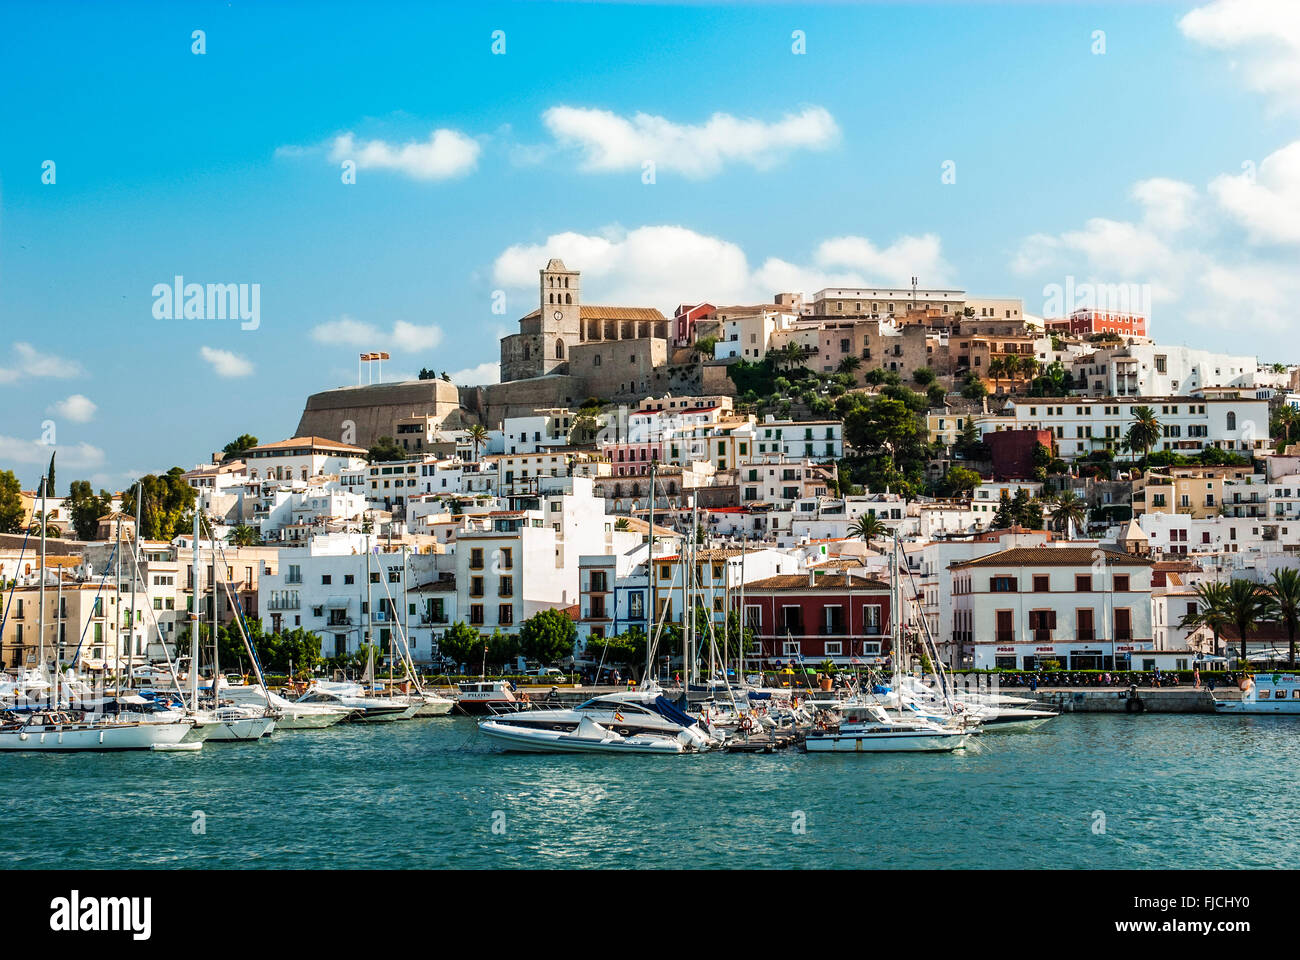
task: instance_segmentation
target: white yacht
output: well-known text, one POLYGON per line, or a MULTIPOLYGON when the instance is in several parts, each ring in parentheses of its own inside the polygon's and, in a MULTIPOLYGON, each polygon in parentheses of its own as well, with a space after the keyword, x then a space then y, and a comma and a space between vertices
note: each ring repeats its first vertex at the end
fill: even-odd
POLYGON ((535 752, 641 752, 664 753, 700 752, 712 749, 719 742, 702 722, 684 712, 667 700, 657 688, 638 691, 627 691, 595 697, 573 708, 521 710, 500 715, 479 724, 480 731, 511 749, 535 752))
POLYGON ((260 683, 222 687, 221 697, 238 705, 272 710, 275 715, 275 730, 319 729, 331 726, 352 716, 357 711, 342 705, 294 702, 267 690, 260 683))
POLYGON ((173 746, 180 743, 192 732, 193 722, 189 720, 124 720, 99 716, 82 716, 62 711, 38 711, 23 715, 9 713, 0 718, 0 751, 103 751, 140 750, 173 746))
POLYGON ((922 718, 902 719, 892 716, 878 703, 863 702, 845 706, 843 720, 837 725, 807 733, 803 745, 808 752, 949 752, 964 747, 974 731, 966 728, 939 724, 922 718))
POLYGON ((456 701, 456 707, 459 712, 468 715, 500 714, 529 708, 528 702, 516 697, 510 684, 504 680, 463 682, 458 684, 459 692, 456 701))
POLYGON ((325 705, 346 708, 355 712, 347 719, 353 722, 390 722, 414 717, 418 708, 416 704, 401 700, 367 695, 359 684, 352 682, 339 682, 316 680, 295 703, 325 705))

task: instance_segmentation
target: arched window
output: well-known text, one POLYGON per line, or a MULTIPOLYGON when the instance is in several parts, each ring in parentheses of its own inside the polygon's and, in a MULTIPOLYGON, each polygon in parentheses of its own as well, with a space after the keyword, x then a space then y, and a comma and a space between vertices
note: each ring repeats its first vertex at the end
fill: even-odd
POLYGON ((554 298, 555 297, 554 293, 550 293, 552 294, 548 294, 548 303, 554 304, 554 298))
POLYGON ((1228 430, 1236 430, 1236 416, 1234 412, 1228 412, 1226 419, 1226 426, 1228 430))
POLYGON ((562 339, 557 339, 555 347, 555 359, 564 359, 564 345, 562 339))
POLYGON ((572 304, 571 294, 565 293, 565 304, 572 304))

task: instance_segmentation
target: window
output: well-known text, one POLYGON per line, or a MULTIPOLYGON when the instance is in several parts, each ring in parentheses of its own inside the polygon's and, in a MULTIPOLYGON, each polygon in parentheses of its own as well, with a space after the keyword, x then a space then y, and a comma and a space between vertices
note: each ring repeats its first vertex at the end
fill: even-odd
POLYGON ((513 596, 513 576, 503 576, 499 578, 498 587, 498 595, 502 597, 508 597, 513 596))
POLYGON ((1076 642, 1093 642, 1095 638, 1093 612, 1092 608, 1081 608, 1076 610, 1076 642))
POLYGON ((990 578, 990 592, 1015 592, 1017 589, 1017 581, 1016 577, 1002 576, 990 578))
POLYGON ((501 569, 512 569, 513 565, 512 548, 501 548, 498 552, 501 569))
POLYGON ((471 577, 470 597, 483 597, 483 577, 471 577))
POLYGON ((1131 612, 1128 608, 1119 608, 1114 611, 1114 639, 1117 641, 1128 641, 1132 640, 1131 612))
POLYGON ((1050 577, 1047 575, 1033 575, 1033 592, 1050 592, 1050 577))
POLYGON ((1091 575, 1075 575, 1075 591, 1085 593, 1093 591, 1092 580, 1091 575))
POLYGON ((482 548, 472 548, 470 552, 470 569, 478 570, 483 569, 483 552, 482 548))
POLYGON ((1120 592, 1128 592, 1130 589, 1130 579, 1129 575, 1115 575, 1113 579, 1114 583, 1113 591, 1120 592))
POLYGON ((498 623, 504 625, 508 625, 513 623, 513 608, 512 604, 500 604, 498 610, 498 623))
POLYGON ((332 575, 326 574, 321 576, 321 581, 322 585, 330 585, 332 582, 332 575))
POLYGON ((474 604, 470 606, 470 623, 474 625, 482 625, 484 621, 483 605, 479 604, 474 604))

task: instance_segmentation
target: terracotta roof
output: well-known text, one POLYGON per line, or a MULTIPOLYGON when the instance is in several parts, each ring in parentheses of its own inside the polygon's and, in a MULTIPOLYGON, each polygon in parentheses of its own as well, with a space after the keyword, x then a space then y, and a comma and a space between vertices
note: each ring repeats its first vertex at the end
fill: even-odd
POLYGON ((250 451, 264 451, 308 446, 347 451, 365 453, 365 448, 350 445, 315 436, 302 436, 260 445, 248 449, 250 451))
MULTIPOLYGON (((739 549, 708 549, 699 551, 693 556, 696 561, 708 561, 726 559, 733 557, 740 556, 743 551, 739 549)), ((655 561, 676 561, 681 559, 680 555, 656 557, 655 561)))
POLYGON ((1088 547, 1053 547, 1041 546, 1012 548, 982 557, 951 564, 951 568, 965 568, 975 566, 1090 566, 1099 560, 1116 565, 1151 567, 1153 562, 1124 552, 1088 547))
MULTIPOLYGON (((619 321, 625 320, 666 321, 666 317, 656 308, 589 305, 580 305, 580 319, 603 319, 619 321)), ((531 312, 520 319, 525 320, 539 317, 541 312, 539 308, 531 312)))
POLYGON ((842 590, 889 590, 888 584, 874 577, 850 577, 844 573, 827 573, 818 573, 815 584, 810 584, 807 574, 778 575, 750 583, 745 584, 746 591, 761 590, 786 591, 820 591, 833 589, 842 590))

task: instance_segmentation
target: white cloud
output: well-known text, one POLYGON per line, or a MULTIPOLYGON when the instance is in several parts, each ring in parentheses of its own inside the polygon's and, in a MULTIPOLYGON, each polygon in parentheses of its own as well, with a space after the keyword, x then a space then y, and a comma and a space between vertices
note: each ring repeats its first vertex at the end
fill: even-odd
POLYGON ((49 445, 36 440, 26 440, 0 435, 0 462, 48 465, 51 454, 57 452, 56 468, 87 469, 99 467, 105 462, 105 455, 102 450, 88 443, 49 445))
POLYGON ((311 330, 311 337, 321 344, 351 346, 369 350, 400 349, 415 352, 429 351, 442 343, 443 331, 435 324, 420 325, 398 320, 390 330, 385 332, 375 325, 344 315, 336 319, 319 324, 311 330))
POLYGON ((245 358, 229 351, 203 346, 199 351, 201 358, 210 364, 217 375, 224 378, 238 378, 251 375, 254 370, 253 364, 245 358))
POLYGON ((70 379, 82 375, 82 368, 76 361, 41 352, 27 342, 14 342, 8 365, 0 368, 0 383, 12 383, 24 377, 41 378, 70 379))
POLYGON ((47 412, 79 423, 85 423, 92 419, 97 409, 97 405, 88 398, 81 394, 73 394, 63 400, 52 404, 47 408, 47 412))
POLYGON ((1261 243, 1300 243, 1300 141, 1296 141, 1272 153, 1261 162, 1256 176, 1249 169, 1238 175, 1221 175, 1211 182, 1209 190, 1226 214, 1246 230, 1251 240, 1261 243))
POLYGON ((815 249, 811 263, 803 265, 771 257, 754 269, 740 245, 679 226, 655 225, 625 231, 614 227, 597 236, 570 232, 553 235, 540 244, 516 244, 503 251, 494 262, 493 281, 505 287, 535 291, 539 266, 556 256, 583 273, 584 299, 590 303, 657 306, 666 313, 682 302, 707 301, 723 305, 769 302, 776 292, 812 293, 826 286, 845 285, 904 286, 914 274, 926 285, 938 286, 951 280, 951 268, 942 260, 940 239, 931 235, 919 237, 905 236, 882 248, 865 238, 848 236, 826 240, 815 249))
POLYGON ((456 130, 441 128, 433 131, 427 141, 414 141, 398 144, 380 140, 358 141, 353 133, 347 132, 335 138, 330 146, 330 160, 337 164, 345 160, 355 160, 358 169, 392 170, 418 180, 441 180, 465 175, 476 167, 481 148, 474 139, 456 130))
POLYGON ((457 385, 472 386, 494 384, 500 382, 500 372, 499 361, 488 361, 476 366, 449 373, 449 377, 452 383, 457 385))
POLYGON ((1196 189, 1191 184, 1167 178, 1151 178, 1137 182, 1132 189, 1132 195, 1144 208, 1144 222, 1155 230, 1176 231, 1189 227, 1193 222, 1195 207, 1199 200, 1196 189))
POLYGON ((1270 97, 1276 105, 1286 108, 1300 108, 1300 5, 1293 0, 1215 0, 1187 13, 1179 22, 1179 28, 1187 38, 1210 48, 1239 55, 1241 59, 1230 64, 1233 69, 1240 69, 1248 88, 1270 97))
POLYGON ((1177 340, 1183 323, 1220 330, 1216 348, 1234 352, 1258 350, 1244 342, 1252 333, 1269 337, 1291 325, 1294 304, 1300 296, 1300 277, 1294 269, 1294 255, 1230 241, 1234 227, 1244 227, 1252 242, 1300 243, 1300 145, 1299 141, 1272 154, 1261 166, 1258 181, 1247 174, 1216 176, 1203 194, 1187 183, 1159 178, 1139 181, 1130 192, 1143 211, 1133 221, 1094 217, 1078 229, 1026 237, 1012 261, 1013 269, 1061 286, 1067 274, 1078 284, 1146 284, 1151 292, 1154 336, 1177 340))
POLYGON ((715 112, 703 125, 678 124, 663 117, 642 113, 626 117, 605 110, 557 105, 543 112, 542 121, 560 145, 580 150, 582 170, 605 172, 640 169, 645 162, 654 161, 657 170, 677 171, 688 177, 706 177, 718 173, 727 163, 742 163, 758 169, 768 169, 799 149, 822 150, 836 142, 840 131, 832 115, 822 107, 810 106, 772 123, 715 112))

